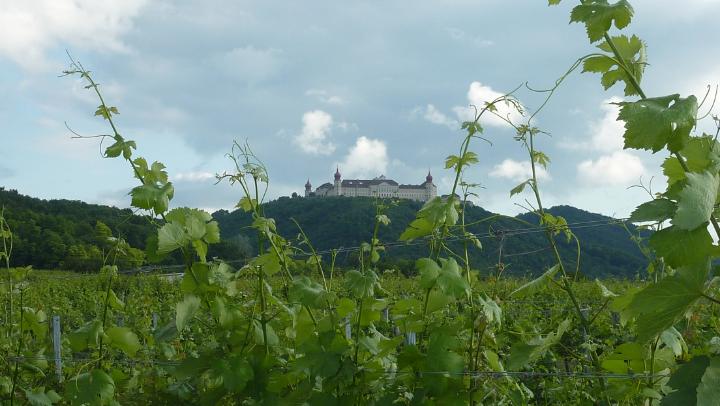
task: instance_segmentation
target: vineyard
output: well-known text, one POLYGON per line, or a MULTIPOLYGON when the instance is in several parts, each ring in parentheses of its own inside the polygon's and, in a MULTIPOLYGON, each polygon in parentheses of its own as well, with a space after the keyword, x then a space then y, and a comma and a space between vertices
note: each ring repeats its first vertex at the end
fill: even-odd
POLYGON ((236 186, 240 197, 237 208, 251 215, 258 254, 246 261, 226 261, 208 256, 209 247, 221 241, 218 223, 204 210, 171 206, 175 191, 163 164, 138 156, 136 142, 122 137, 117 108, 107 102, 92 74, 73 58, 65 75, 79 78, 100 101, 95 114, 109 125, 109 135, 76 136, 78 142, 104 141, 104 157, 124 160, 138 184, 130 192, 132 208, 143 211, 157 230, 144 253, 150 263, 174 254, 184 261, 172 277, 118 268, 118 262, 132 247, 117 235, 102 253, 102 267, 94 274, 46 272, 10 265, 15 234, 0 212, 0 301, 0 400, 7 405, 225 404, 230 405, 453 404, 714 405, 720 404, 720 334, 716 258, 720 255, 717 201, 720 184, 720 120, 712 115, 712 97, 648 96, 640 83, 647 64, 645 43, 637 37, 610 32, 627 28, 634 14, 628 1, 585 0, 572 10, 571 21, 585 25, 590 42, 599 50, 579 58, 548 90, 520 87, 476 108, 475 119, 463 123, 458 154, 447 157, 445 167, 453 178, 450 194, 427 201, 396 241, 381 241, 379 232, 394 220, 386 214, 393 201, 376 200, 372 234, 360 246, 318 250, 298 222, 295 239, 279 235, 275 220, 264 215, 264 197, 271 184, 267 169, 247 143, 234 143, 228 157, 233 170, 219 173, 216 180, 236 186), (647 259, 647 281, 592 280, 583 274, 579 240, 573 230, 594 225, 572 223, 545 210, 537 171, 552 160, 539 149, 547 132, 535 126, 537 118, 567 77, 579 70, 600 74, 603 88, 621 84, 628 99, 619 103, 626 148, 667 153, 663 166, 668 186, 666 192, 653 194, 626 219, 612 222, 625 229, 647 259), (517 233, 541 233, 546 245, 520 254, 546 256, 552 263, 537 279, 513 279, 504 274, 502 255, 490 274, 472 264, 471 254, 497 233, 470 233, 464 210, 477 186, 464 176, 467 168, 478 163, 491 135, 482 124, 491 115, 515 129, 515 140, 531 164, 532 176, 510 190, 510 197, 529 190, 534 200, 525 202, 540 224, 514 218, 517 233), (426 253, 413 261, 417 277, 407 277, 379 265, 386 249, 420 245, 426 253), (530 111, 517 100, 523 90, 547 95, 540 107, 530 111), (357 254, 358 266, 351 269, 335 266, 339 254, 357 254), (698 120, 714 120, 716 134, 694 134, 698 120), (500 105, 515 110, 522 121, 497 113, 500 105), (576 256, 566 258, 559 243, 576 245, 576 256), (641 224, 643 233, 632 233, 626 223, 641 224))

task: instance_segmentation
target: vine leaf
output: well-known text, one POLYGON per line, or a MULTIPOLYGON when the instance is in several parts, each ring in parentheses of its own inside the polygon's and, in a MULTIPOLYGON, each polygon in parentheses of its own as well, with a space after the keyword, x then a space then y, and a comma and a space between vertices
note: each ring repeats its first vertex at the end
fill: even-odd
POLYGON ((666 277, 659 282, 648 286, 635 294, 630 304, 625 310, 627 314, 637 317, 637 333, 639 342, 645 342, 671 327, 677 319, 681 317, 692 303, 702 296, 703 288, 709 269, 709 262, 705 264, 678 269, 674 275, 666 277))
POLYGON ((157 253, 162 254, 168 253, 185 246, 188 241, 182 226, 174 222, 164 224, 158 232, 158 244, 157 253))
POLYGON ((629 220, 632 222, 645 222, 650 221, 657 222, 661 222, 672 218, 676 211, 677 207, 676 203, 668 199, 660 198, 662 199, 656 199, 642 204, 635 209, 632 213, 629 220))
POLYGON ((543 338, 537 337, 527 343, 520 342, 512 346, 510 352, 510 356, 507 365, 509 369, 515 371, 538 359, 548 351, 550 347, 558 343, 570 326, 570 319, 565 319, 558 327, 557 332, 551 332, 543 338))
MULTIPOLYGON (((693 358, 690 362, 683 364, 671 377, 667 385, 676 390, 666 395, 661 402, 661 406, 672 406, 699 405, 698 400, 698 387, 709 364, 710 360, 705 356, 699 356, 693 358)), ((703 404, 709 405, 714 404, 712 402, 703 404)))
POLYGON ((542 289, 557 273, 561 269, 557 263, 539 277, 521 286, 511 293, 511 296, 518 295, 522 296, 526 296, 531 295, 542 289))
POLYGON ((708 256, 717 255, 717 248, 713 246, 712 238, 706 228, 700 227, 690 231, 681 229, 676 226, 672 226, 654 233, 650 238, 649 243, 650 247, 654 249, 656 253, 664 258, 666 263, 672 267, 679 267, 686 265, 702 263, 707 260, 708 256))
POLYGON ((630 372, 641 372, 645 371, 645 365, 644 358, 645 351, 642 345, 634 342, 629 342, 620 345, 613 350, 613 352, 608 355, 603 357, 601 364, 602 368, 613 373, 620 374, 626 374, 630 372))
POLYGON ((113 380, 107 373, 100 369, 95 369, 90 372, 83 373, 78 375, 65 386, 66 390, 66 398, 70 400, 70 404, 74 406, 85 405, 98 406, 111 404, 114 396, 115 388, 115 384, 113 380))
POLYGON ((132 358, 138 350, 142 347, 136 334, 126 327, 112 327, 105 332, 110 339, 110 344, 124 352, 132 358))
POLYGON ((122 154, 125 159, 130 159, 132 155, 132 149, 136 149, 136 145, 135 141, 125 141, 123 137, 119 135, 114 136, 115 143, 106 148, 105 153, 105 158, 114 158, 119 156, 122 154))
POLYGON ((374 294, 374 289, 378 282, 378 277, 373 271, 367 271, 363 273, 356 270, 351 270, 346 273, 346 284, 355 297, 361 298, 368 297, 372 297, 374 294))
POLYGON ((713 173, 706 171, 702 173, 694 173, 690 172, 686 174, 687 179, 687 183, 680 193, 677 210, 672 220, 672 224, 681 229, 688 230, 692 230, 708 222, 712 214, 718 191, 718 184, 720 181, 717 172, 713 173))
POLYGON ((522 193, 527 184, 531 182, 531 179, 529 179, 525 181, 516 186, 512 189, 511 188, 510 195, 511 197, 516 194, 522 193))
MULTIPOLYGON (((605 90, 607 90, 618 82, 625 82, 625 87, 624 91, 626 96, 638 95, 638 92, 631 80, 634 79, 639 83, 641 81, 647 61, 645 44, 636 36, 628 37, 623 35, 611 38, 621 60, 620 61, 630 72, 632 79, 624 68, 612 57, 605 55, 598 55, 587 58, 583 63, 583 72, 588 72, 601 73, 601 83, 605 90)), ((608 41, 604 41, 597 47, 609 53, 614 53, 608 41)))
POLYGON ((44 387, 40 387, 35 389, 26 389, 24 390, 26 398, 31 405, 36 406, 50 406, 58 402, 63 399, 53 390, 46 392, 44 387))
POLYGON ((610 4, 605 0, 589 0, 574 8, 571 13, 571 22, 581 22, 585 24, 587 33, 591 42, 595 42, 601 39, 606 32, 610 29, 613 23, 619 29, 626 27, 630 22, 634 11, 630 4, 625 0, 618 1, 617 3, 610 4))
POLYGON ((182 331, 186 327, 188 323, 193 317, 198 310, 200 306, 200 300, 197 296, 193 295, 187 295, 182 301, 177 303, 176 308, 176 327, 178 331, 182 331))
POLYGON ((711 360, 703 375, 700 383, 697 388, 697 405, 707 406, 716 404, 720 398, 720 357, 713 357, 711 360))
POLYGON ((328 300, 332 299, 333 295, 323 289, 322 285, 312 280, 306 276, 298 276, 293 279, 289 291, 289 297, 291 300, 311 308, 323 308, 328 300))
POLYGON ((624 147, 649 150, 656 152, 661 150, 667 145, 671 152, 681 151, 688 141, 691 129, 695 126, 698 107, 696 96, 690 96, 682 99, 677 93, 669 96, 643 99, 635 102, 624 102, 618 103, 621 107, 618 119, 625 121, 624 147))

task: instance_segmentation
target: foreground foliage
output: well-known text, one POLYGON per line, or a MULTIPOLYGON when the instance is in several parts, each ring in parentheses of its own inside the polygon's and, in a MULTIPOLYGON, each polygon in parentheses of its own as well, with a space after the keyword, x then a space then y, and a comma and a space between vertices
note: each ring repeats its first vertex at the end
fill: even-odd
POLYGON ((217 177, 241 188, 243 197, 237 205, 251 215, 260 254, 238 271, 225 262, 208 260, 208 247, 221 241, 218 223, 207 213, 191 208, 169 208, 175 191, 162 164, 135 156, 136 143, 121 136, 114 121, 119 109, 106 104, 89 72, 75 61, 67 73, 79 75, 101 100, 95 114, 106 120, 112 129, 112 143, 105 151, 106 157, 126 160, 139 184, 130 193, 134 207, 148 211, 159 230, 145 252, 151 261, 175 254, 184 260, 184 275, 166 323, 151 333, 142 324, 129 327, 118 316, 127 310, 127 297, 118 296, 119 274, 108 256, 97 283, 83 286, 99 300, 83 309, 82 322, 61 344, 80 365, 53 380, 45 354, 49 354, 47 312, 28 305, 30 269, 9 267, 14 232, 0 219, 6 312, 2 341, 4 369, 0 378, 0 392, 10 405, 23 400, 35 404, 69 403, 98 405, 124 403, 265 404, 717 404, 720 368, 716 288, 711 265, 719 253, 708 228, 720 236, 720 227, 715 218, 720 166, 720 154, 713 135, 690 135, 697 122, 699 105, 695 96, 647 97, 640 85, 646 62, 644 42, 635 37, 609 35, 611 27, 626 28, 634 12, 627 1, 588 0, 573 8, 570 21, 585 24, 589 39, 602 51, 580 58, 548 93, 541 108, 529 114, 511 93, 479 106, 475 119, 462 124, 465 133, 457 155, 448 156, 445 167, 455 175, 449 198, 427 201, 399 239, 427 243, 427 255, 414 261, 418 276, 410 282, 384 277, 377 268, 387 246, 378 232, 392 222, 382 201, 377 203, 372 232, 358 250, 358 266, 340 275, 335 266, 337 250, 323 259, 298 223, 298 241, 290 241, 279 235, 275 221, 265 216, 262 198, 269 183, 268 172, 247 145, 235 144, 229 157, 235 169, 217 177), (670 187, 634 211, 632 219, 656 230, 648 240, 636 239, 647 258, 654 282, 621 290, 596 281, 592 288, 580 282, 580 261, 568 262, 558 248, 558 237, 579 248, 580 242, 567 220, 544 209, 536 170, 549 165, 551 159, 536 147, 543 132, 533 120, 568 74, 581 66, 586 71, 600 73, 602 86, 625 85, 625 94, 641 99, 621 102, 619 119, 625 123, 625 147, 670 153, 663 166, 670 187), (516 130, 515 140, 528 155, 533 175, 510 191, 511 197, 527 189, 533 196, 532 209, 545 236, 552 263, 539 278, 506 289, 501 263, 489 284, 480 282, 468 252, 482 248, 481 240, 468 229, 464 210, 475 186, 463 178, 464 170, 479 161, 479 155, 469 149, 473 141, 485 136, 481 121, 486 114, 496 114, 516 130), (501 103, 522 113, 523 121, 514 122, 496 112, 501 103), (295 271, 302 265, 313 270, 310 276, 295 271), (463 247, 452 249, 451 241, 460 241, 463 247))

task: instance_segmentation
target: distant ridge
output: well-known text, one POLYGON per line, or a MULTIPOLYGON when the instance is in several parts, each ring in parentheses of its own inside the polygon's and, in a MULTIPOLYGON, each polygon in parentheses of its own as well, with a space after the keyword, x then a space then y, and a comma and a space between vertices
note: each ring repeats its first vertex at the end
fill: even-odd
MULTIPOLYGON (((134 247, 144 249, 147 238, 156 230, 144 217, 133 214, 131 210, 67 200, 44 200, 22 195, 16 191, 0 188, 0 207, 5 206, 5 215, 15 234, 13 265, 30 265, 42 269, 54 269, 64 267, 72 246, 83 246, 88 250, 97 244, 95 228, 98 221, 106 225, 116 234, 120 234, 134 247)), ((371 238, 374 213, 374 199, 335 197, 321 199, 289 198, 284 197, 264 204, 266 215, 275 219, 279 232, 287 238, 294 238, 299 231, 291 219, 297 220, 318 250, 357 246, 371 238)), ((633 278, 643 274, 647 262, 624 228, 609 223, 611 218, 568 206, 558 206, 547 210, 555 215, 561 215, 571 224, 582 224, 572 229, 581 241, 581 272, 588 277, 610 277, 633 278)), ((527 225, 506 216, 468 227, 470 231, 482 237, 483 250, 470 249, 472 266, 483 273, 496 272, 499 259, 504 266, 506 275, 537 275, 553 262, 545 236, 536 230, 514 235, 512 230, 529 229, 527 225), (500 231, 506 231, 506 236, 502 239, 500 231)), ((210 256, 232 259, 254 254, 256 240, 249 227, 251 216, 239 210, 231 212, 221 210, 212 214, 219 222, 224 243, 211 247, 210 256)), ((380 238, 385 243, 396 243, 400 234, 414 218, 422 203, 402 199, 387 212, 392 222, 386 227, 381 227, 380 238)), ((384 254, 380 265, 384 268, 396 268, 409 274, 413 271, 414 259, 428 255, 427 247, 421 244, 393 244, 384 254)), ((558 237, 561 253, 569 269, 575 270, 576 244, 558 237)), ((471 224, 494 215, 479 207, 467 207, 466 223, 471 224)), ((344 253, 338 257, 339 263, 350 266, 355 259, 351 253, 344 253)), ((537 225, 536 216, 526 213, 516 217, 537 225)), ((461 242, 451 243, 453 249, 461 250, 461 242)), ((175 263, 177 259, 169 258, 165 263, 175 263)))

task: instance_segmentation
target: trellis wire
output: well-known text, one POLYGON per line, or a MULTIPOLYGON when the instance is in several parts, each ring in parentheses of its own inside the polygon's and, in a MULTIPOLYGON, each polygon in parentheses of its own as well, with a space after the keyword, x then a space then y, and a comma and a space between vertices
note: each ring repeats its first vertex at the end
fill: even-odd
MULTIPOLYGON (((508 377, 533 378, 533 377, 554 378, 591 379, 625 379, 636 380, 662 378, 670 375, 661 373, 651 374, 631 374, 580 372, 553 372, 531 371, 502 371, 486 370, 464 371, 457 372, 451 371, 409 371, 364 369, 365 372, 393 375, 404 375, 408 374, 419 375, 462 376, 468 376, 476 379, 481 377, 493 379, 498 379, 508 377)), ((151 359, 147 360, 116 359, 112 360, 104 360, 110 363, 129 366, 138 365, 180 366, 185 360, 159 360, 151 359)), ((55 359, 39 356, 6 357, 6 359, 12 362, 43 361, 51 361, 55 359)), ((66 358, 61 359, 66 363, 70 364, 99 362, 97 358, 66 358)))

